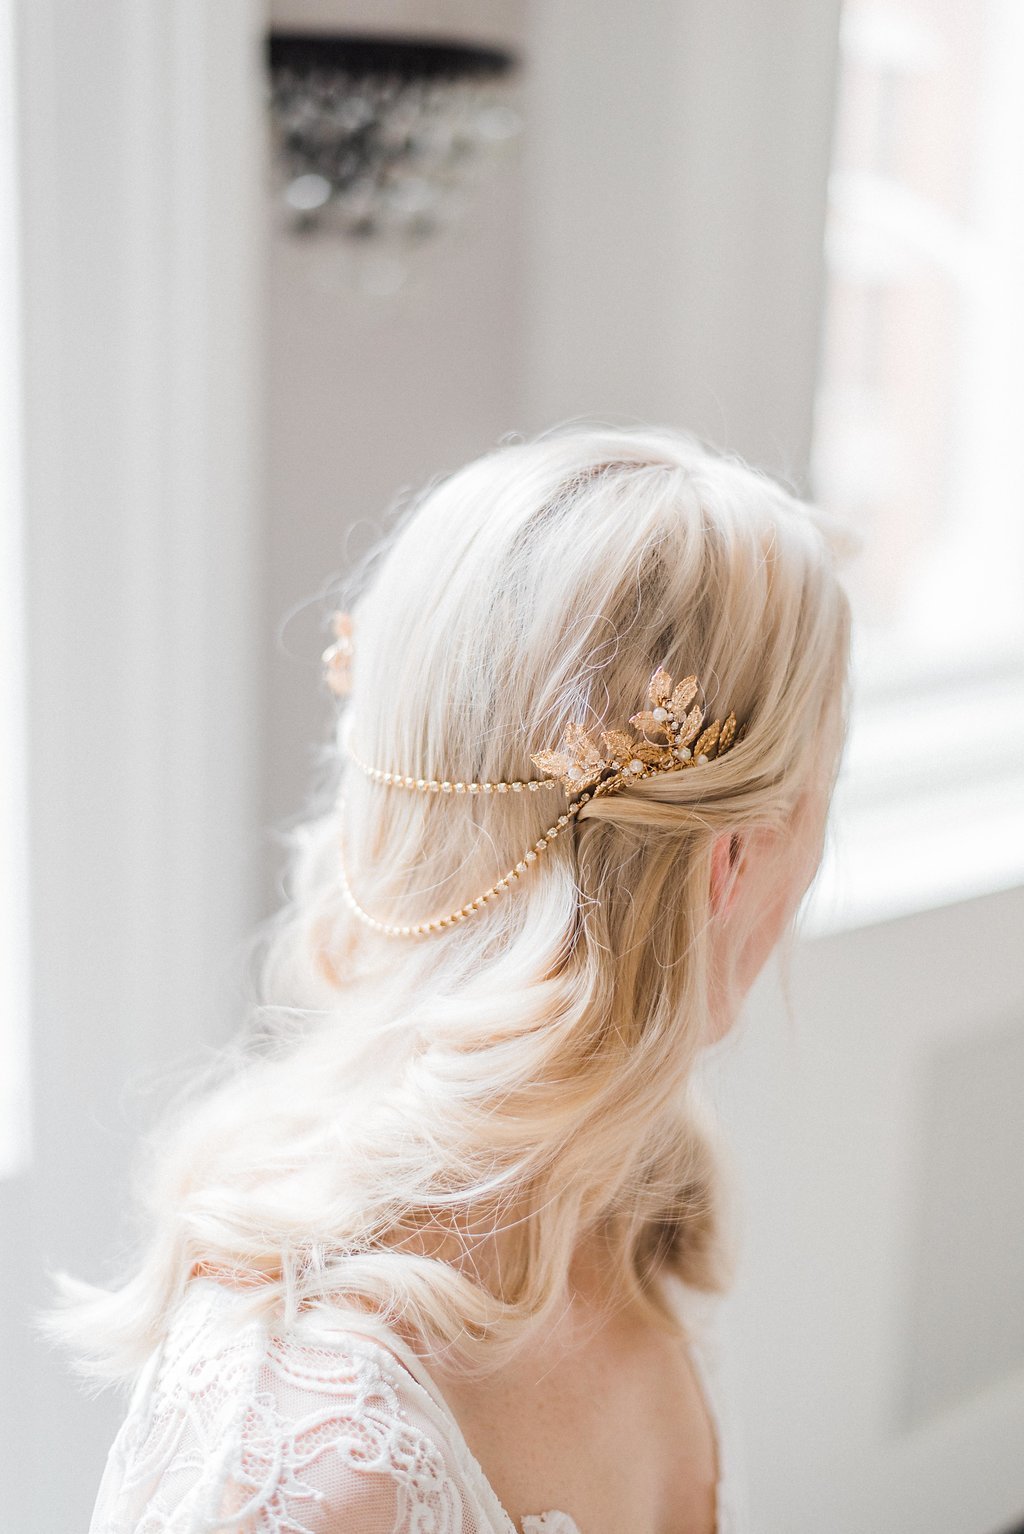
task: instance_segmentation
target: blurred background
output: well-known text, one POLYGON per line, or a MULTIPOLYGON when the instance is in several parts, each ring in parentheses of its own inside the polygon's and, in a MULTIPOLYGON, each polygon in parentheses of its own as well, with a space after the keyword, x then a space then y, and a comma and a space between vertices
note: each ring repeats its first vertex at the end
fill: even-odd
POLYGON ((773 1534, 998 1534, 1024 1527, 1024 501, 1024 7, 1015 0, 717 0, 215 0, 0 0, 0 1461, 0 1522, 14 1534, 84 1529, 120 1402, 86 1400, 27 1326, 54 1266, 100 1281, 115 1272, 133 1232, 128 1210, 135 1145, 162 1104, 240 1017, 246 936, 279 899, 284 830, 306 807, 332 712, 319 675, 332 587, 373 544, 404 494, 501 441, 579 415, 686 426, 830 505, 859 529, 863 549, 849 572, 858 615, 855 721, 830 851, 786 985, 766 976, 741 1028, 707 1060, 707 1082, 735 1151, 741 1269, 728 1309, 727 1385, 743 1429, 754 1526, 773 1534))

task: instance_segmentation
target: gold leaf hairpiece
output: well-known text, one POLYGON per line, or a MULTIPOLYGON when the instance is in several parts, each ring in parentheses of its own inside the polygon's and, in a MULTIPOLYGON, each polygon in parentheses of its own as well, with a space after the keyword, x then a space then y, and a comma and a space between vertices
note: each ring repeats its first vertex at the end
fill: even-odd
POLYGON ((559 778, 570 797, 590 790, 592 797, 616 792, 631 783, 658 774, 702 765, 728 751, 738 738, 735 714, 707 723, 704 704, 697 699, 700 689, 696 676, 690 675, 675 685, 665 668, 656 669, 648 686, 648 707, 629 718, 635 734, 619 728, 600 732, 600 744, 581 724, 569 724, 558 749, 539 752, 530 757, 542 773, 559 778))
MULTIPOLYGON (((400 926, 380 921, 363 908, 353 892, 342 856, 338 856, 341 894, 355 917, 384 936, 422 938, 445 930, 473 916, 513 887, 551 844, 566 833, 589 801, 657 774, 693 768, 724 755, 742 735, 734 714, 708 723, 696 676, 688 676, 676 685, 661 666, 649 680, 648 707, 630 717, 632 728, 601 731, 598 739, 578 722, 569 724, 558 749, 534 753, 530 759, 546 777, 542 779, 479 782, 430 778, 378 768, 362 761, 349 740, 346 747, 352 759, 375 783, 433 794, 475 794, 534 793, 562 785, 571 802, 513 866, 488 889, 463 906, 433 919, 400 926)), ((348 660, 351 654, 351 622, 338 613, 335 626, 338 642, 325 653, 329 683, 335 691, 347 690, 348 660), (343 675, 346 689, 336 684, 343 675)))
POLYGON ((351 661, 353 653, 353 625, 351 615, 346 612, 336 611, 332 616, 332 630, 336 638, 321 656, 328 688, 338 697, 348 695, 351 687, 351 661))

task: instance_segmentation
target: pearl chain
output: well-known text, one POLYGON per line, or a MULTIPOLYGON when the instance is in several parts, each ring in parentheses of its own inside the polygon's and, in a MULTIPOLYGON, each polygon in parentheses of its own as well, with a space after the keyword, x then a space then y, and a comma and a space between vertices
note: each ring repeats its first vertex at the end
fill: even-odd
POLYGON ((491 782, 469 782, 429 779, 389 772, 372 766, 362 760, 348 742, 345 746, 349 756, 368 778, 384 786, 397 787, 432 793, 481 794, 535 791, 560 787, 556 779, 538 779, 491 782))
POLYGON ((339 841, 339 885, 344 900, 350 911, 367 926, 384 935, 398 937, 417 937, 431 935, 456 925, 479 911, 490 901, 506 891, 523 875, 550 843, 566 830, 572 820, 593 796, 593 791, 587 791, 569 806, 509 871, 486 891, 459 909, 442 917, 409 925, 393 925, 379 921, 364 909, 355 898, 349 882, 339 841))

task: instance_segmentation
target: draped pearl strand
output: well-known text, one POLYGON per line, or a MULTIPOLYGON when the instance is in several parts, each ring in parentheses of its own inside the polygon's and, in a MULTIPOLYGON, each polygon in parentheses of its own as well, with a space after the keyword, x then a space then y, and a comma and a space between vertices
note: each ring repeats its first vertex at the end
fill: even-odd
POLYGON ((553 778, 500 781, 454 781, 423 778, 382 770, 363 761, 354 750, 349 740, 346 744, 346 751, 351 759, 370 780, 384 786, 404 788, 421 792, 465 794, 494 794, 533 792, 560 787, 558 780, 553 778))
MULTIPOLYGON (((339 885, 344 902, 353 915, 376 932, 389 937, 416 938, 431 935, 457 925, 486 907, 490 902, 506 892, 535 864, 542 852, 563 833, 593 795, 593 791, 587 791, 574 801, 506 873, 484 892, 458 909, 440 917, 407 925, 394 925, 383 922, 372 916, 355 898, 345 867, 340 835, 338 848, 339 868, 339 885)), ((339 819, 343 811, 343 803, 339 802, 339 819)))

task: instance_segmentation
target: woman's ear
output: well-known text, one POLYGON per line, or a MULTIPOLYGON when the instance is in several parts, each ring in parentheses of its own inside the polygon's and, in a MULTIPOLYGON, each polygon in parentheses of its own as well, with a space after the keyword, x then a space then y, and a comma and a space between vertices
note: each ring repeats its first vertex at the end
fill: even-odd
POLYGON ((736 901, 743 862, 741 838, 736 834, 722 833, 716 838, 712 848, 711 875, 711 905, 715 914, 722 916, 728 915, 736 901))

